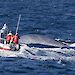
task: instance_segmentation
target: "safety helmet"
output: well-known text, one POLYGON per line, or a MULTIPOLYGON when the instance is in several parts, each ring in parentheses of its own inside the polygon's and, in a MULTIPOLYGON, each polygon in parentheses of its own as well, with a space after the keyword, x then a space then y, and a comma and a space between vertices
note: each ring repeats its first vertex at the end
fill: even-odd
POLYGON ((12 33, 8 33, 8 35, 14 35, 12 33))

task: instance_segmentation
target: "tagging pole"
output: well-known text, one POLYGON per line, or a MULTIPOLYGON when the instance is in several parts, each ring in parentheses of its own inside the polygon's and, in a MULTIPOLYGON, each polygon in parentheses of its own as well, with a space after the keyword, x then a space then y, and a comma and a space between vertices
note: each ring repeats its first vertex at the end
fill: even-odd
POLYGON ((16 33, 18 33, 19 26, 21 17, 21 15, 20 13, 19 17, 16 30, 16 33))

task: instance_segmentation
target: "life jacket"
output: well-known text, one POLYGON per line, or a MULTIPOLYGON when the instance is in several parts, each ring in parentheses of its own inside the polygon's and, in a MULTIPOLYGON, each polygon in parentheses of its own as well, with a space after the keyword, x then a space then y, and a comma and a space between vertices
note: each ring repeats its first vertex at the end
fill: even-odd
POLYGON ((10 43, 13 42, 14 38, 14 36, 12 34, 11 37, 10 43))
POLYGON ((13 42, 14 44, 18 44, 19 42, 19 36, 18 35, 14 35, 14 39, 13 42))
POLYGON ((6 38, 6 40, 7 42, 11 40, 11 35, 7 35, 6 38))

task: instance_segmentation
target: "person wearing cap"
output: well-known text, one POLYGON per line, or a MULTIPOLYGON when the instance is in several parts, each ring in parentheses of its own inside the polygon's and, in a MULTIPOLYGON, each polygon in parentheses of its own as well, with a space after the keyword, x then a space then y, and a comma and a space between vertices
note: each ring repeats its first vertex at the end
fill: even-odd
POLYGON ((12 38, 13 38, 13 34, 10 32, 9 32, 6 37, 6 43, 8 44, 13 41, 12 38))
POLYGON ((14 36, 13 44, 14 42, 14 44, 18 44, 19 42, 20 37, 19 36, 17 32, 14 36))
POLYGON ((9 28, 8 30, 7 24, 4 24, 2 29, 0 31, 0 38, 4 38, 8 32, 9 28))

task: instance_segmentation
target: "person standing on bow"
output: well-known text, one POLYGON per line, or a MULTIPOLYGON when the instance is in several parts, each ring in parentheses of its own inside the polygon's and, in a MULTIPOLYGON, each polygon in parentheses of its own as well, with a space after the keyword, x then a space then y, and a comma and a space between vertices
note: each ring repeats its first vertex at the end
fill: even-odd
POLYGON ((20 38, 17 32, 13 37, 14 38, 13 41, 14 44, 19 44, 19 40, 20 38))

